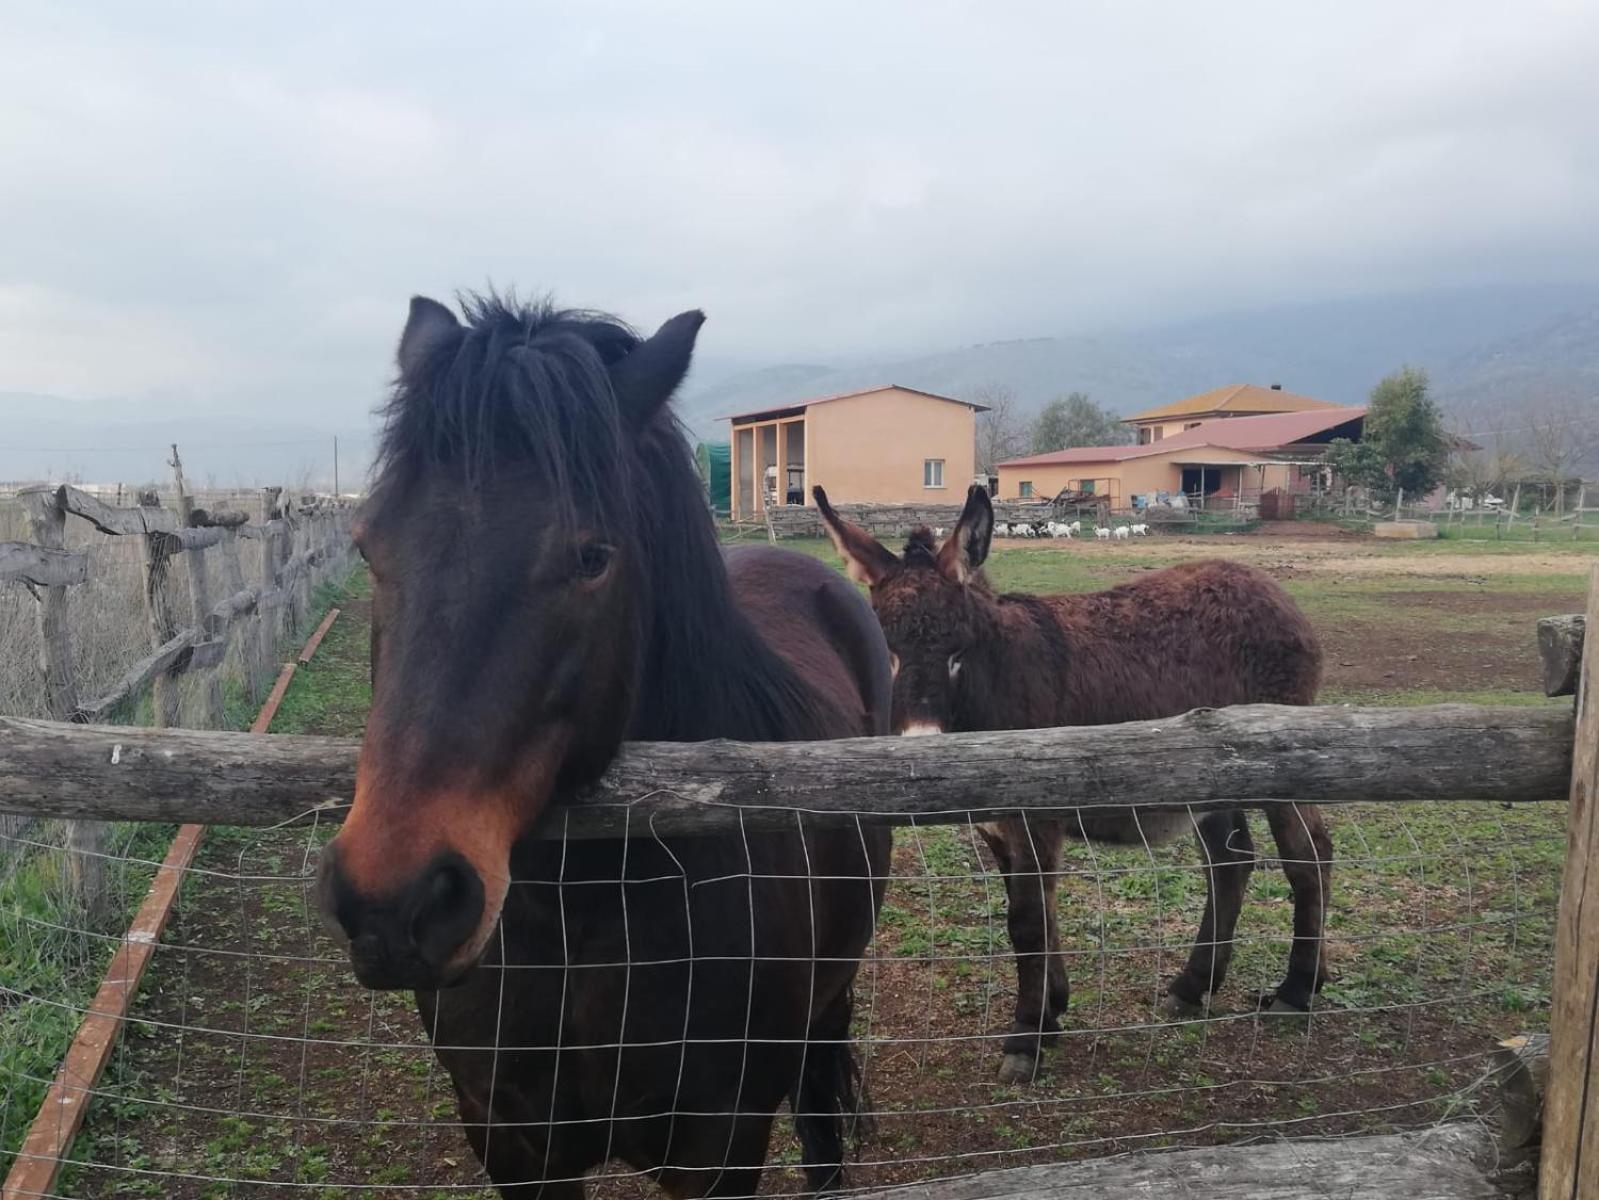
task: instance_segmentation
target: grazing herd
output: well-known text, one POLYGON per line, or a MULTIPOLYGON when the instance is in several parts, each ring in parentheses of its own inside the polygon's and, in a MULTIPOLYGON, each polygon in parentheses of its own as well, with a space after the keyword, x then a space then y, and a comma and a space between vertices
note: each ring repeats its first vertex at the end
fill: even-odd
MULTIPOLYGON (((578 1200, 586 1173, 614 1159, 650 1177, 674 1198, 756 1194, 778 1108, 788 1103, 812 1190, 843 1187, 844 1146, 861 1104, 851 1032, 854 981, 885 895, 892 839, 884 826, 691 837, 562 838, 560 801, 604 773, 625 741, 802 740, 1119 722, 1241 702, 1312 703, 1322 667, 1316 638, 1290 599, 1266 575, 1227 561, 1187 563, 1090 596, 997 594, 982 573, 996 527, 986 491, 975 487, 949 535, 920 528, 897 556, 815 497, 831 537, 869 598, 813 557, 773 547, 721 548, 688 449, 667 402, 687 371, 702 315, 684 312, 645 340, 611 317, 486 297, 467 297, 464 323, 440 303, 416 297, 403 331, 375 485, 355 533, 373 578, 372 699, 349 817, 320 860, 320 903, 367 987, 411 989, 477 1156, 502 1195, 578 1200)), ((1192 829, 1207 865, 1208 903, 1188 964, 1168 984, 1172 1012, 1198 1013, 1223 982, 1254 853, 1242 810, 1070 809, 981 827, 1005 882, 1019 993, 1000 1078, 1030 1080, 1067 1011, 1068 984, 1054 911, 1065 838, 1153 844, 1192 829)), ((1323 982, 1321 938, 1332 851, 1319 811, 1285 801, 1265 808, 1294 897, 1293 947, 1272 1008, 1300 1012, 1323 982)), ((1082 533, 1075 523, 1044 527, 1053 538, 1082 533)), ((1133 524, 1096 537, 1142 536, 1133 524)))
MULTIPOLYGON (((1026 522, 995 522, 992 536, 999 537, 1067 539, 1077 538, 1084 533, 1080 519, 1069 523, 1050 520, 1026 522)), ((1134 537, 1148 536, 1150 531, 1147 523, 1134 523, 1112 526, 1097 525, 1090 527, 1096 540, 1124 540, 1134 537)), ((942 539, 946 532, 944 528, 938 527, 932 531, 936 538, 942 539)))

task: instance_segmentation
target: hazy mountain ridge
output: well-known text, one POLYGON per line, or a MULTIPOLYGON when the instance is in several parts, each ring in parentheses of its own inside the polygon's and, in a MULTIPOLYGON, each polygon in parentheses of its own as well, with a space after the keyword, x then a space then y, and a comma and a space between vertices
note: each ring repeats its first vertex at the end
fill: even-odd
MULTIPOLYGON (((1599 289, 1550 287, 1453 292, 1287 306, 1118 333, 993 341, 923 355, 844 363, 777 363, 752 369, 709 359, 683 389, 676 408, 693 435, 726 439, 725 416, 890 382, 968 398, 988 384, 1009 386, 1029 413, 1054 396, 1078 389, 1123 414, 1238 381, 1282 385, 1288 389, 1339 403, 1362 404, 1376 380, 1406 362, 1428 369, 1444 406, 1475 431, 1502 428, 1520 404, 1554 398, 1592 405, 1599 422, 1599 289)), ((150 414, 147 404, 129 400, 77 401, 33 393, 0 393, 0 482, 53 477, 137 483, 166 477, 166 444, 178 441, 193 479, 226 485, 308 479, 321 484, 331 479, 332 438, 340 438, 341 484, 360 486, 377 427, 330 420, 313 424, 211 411, 150 414)))
POLYGON ((687 424, 703 435, 726 437, 727 425, 712 418, 890 382, 969 399, 987 383, 1010 387, 1028 412, 1054 397, 1076 389, 1124 414, 1234 382, 1279 383, 1290 390, 1340 403, 1361 404, 1380 377, 1406 363, 1427 368, 1446 407, 1474 420, 1484 411, 1545 394, 1599 396, 1599 294, 1590 288, 1548 287, 1421 294, 1409 297, 1347 300, 1212 317, 1122 334, 1029 339, 969 346, 940 353, 841 367, 777 367, 725 377, 709 388, 686 387, 678 406, 687 424))

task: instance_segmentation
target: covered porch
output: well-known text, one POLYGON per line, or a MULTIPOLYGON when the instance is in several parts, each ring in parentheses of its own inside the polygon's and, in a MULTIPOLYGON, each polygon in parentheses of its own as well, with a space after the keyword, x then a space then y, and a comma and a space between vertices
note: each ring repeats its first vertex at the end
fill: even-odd
POLYGON ((735 420, 731 428, 731 475, 733 480, 732 513, 734 521, 760 519, 769 506, 804 505, 808 495, 806 422, 803 408, 759 414, 735 420))

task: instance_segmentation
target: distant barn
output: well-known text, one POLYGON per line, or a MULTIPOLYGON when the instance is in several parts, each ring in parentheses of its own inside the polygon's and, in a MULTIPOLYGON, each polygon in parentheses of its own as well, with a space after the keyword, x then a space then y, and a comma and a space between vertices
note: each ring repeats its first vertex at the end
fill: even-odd
POLYGON ((959 504, 975 476, 975 417, 985 406, 906 387, 887 385, 846 394, 798 401, 788 405, 730 416, 734 519, 759 519, 767 505, 808 505, 812 485, 822 485, 838 503, 959 504))

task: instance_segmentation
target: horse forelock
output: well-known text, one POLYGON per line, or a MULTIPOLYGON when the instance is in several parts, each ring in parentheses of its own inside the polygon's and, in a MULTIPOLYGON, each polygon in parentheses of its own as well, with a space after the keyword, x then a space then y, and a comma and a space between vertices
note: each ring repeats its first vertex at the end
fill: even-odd
POLYGON ((384 428, 377 458, 377 494, 398 477, 414 480, 419 472, 446 470, 472 488, 502 470, 530 473, 548 482, 550 494, 568 514, 579 509, 607 525, 620 516, 626 490, 616 483, 628 449, 608 370, 638 345, 638 335, 620 320, 602 313, 557 308, 548 300, 526 302, 492 293, 461 295, 460 304, 465 320, 456 336, 397 382, 383 411, 384 428))

